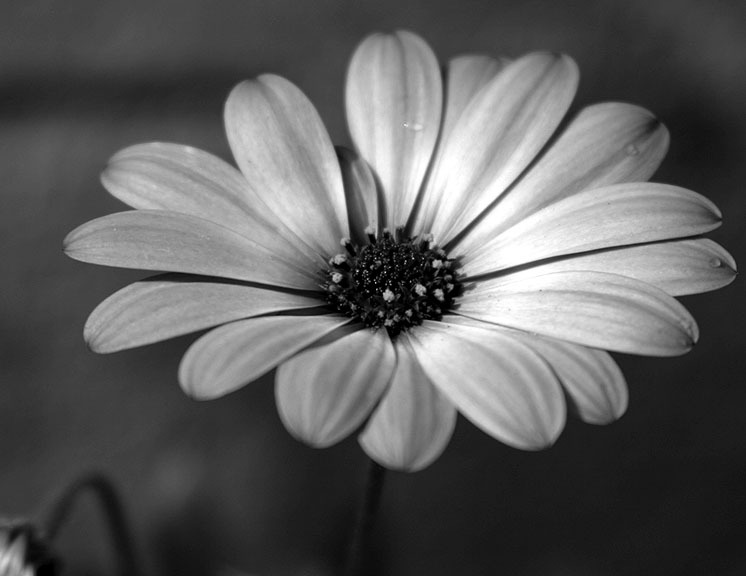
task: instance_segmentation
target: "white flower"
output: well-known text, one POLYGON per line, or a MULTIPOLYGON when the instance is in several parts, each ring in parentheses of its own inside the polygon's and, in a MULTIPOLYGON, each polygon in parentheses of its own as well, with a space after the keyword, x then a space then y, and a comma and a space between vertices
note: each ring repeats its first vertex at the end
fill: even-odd
POLYGON ((365 38, 352 57, 346 84, 347 117, 356 152, 334 148, 314 107, 294 84, 272 74, 239 84, 230 94, 225 109, 226 132, 240 172, 211 154, 184 146, 156 143, 133 146, 114 155, 102 178, 108 191, 135 209, 85 223, 66 238, 65 248, 70 257, 97 264, 170 272, 123 288, 99 305, 86 323, 85 335, 93 351, 113 352, 216 326, 190 346, 180 365, 179 379, 185 391, 196 398, 214 398, 237 389, 276 367, 276 397, 281 418, 292 434, 315 446, 329 446, 365 424, 359 443, 372 458, 390 468, 418 470, 440 455, 452 434, 457 410, 486 432, 510 446, 535 450, 552 444, 564 426, 566 411, 564 389, 584 421, 603 424, 619 417, 628 405, 625 380, 606 350, 660 356, 683 354, 698 338, 696 322, 673 297, 712 290, 731 282, 736 265, 724 248, 700 236, 720 225, 719 209, 699 194, 670 185, 646 183, 664 156, 668 142, 667 130, 647 110, 621 103, 598 104, 581 110, 555 138, 555 133, 572 100, 579 77, 575 63, 565 56, 537 52, 512 61, 464 55, 448 62, 444 78, 429 45, 408 31, 365 38))

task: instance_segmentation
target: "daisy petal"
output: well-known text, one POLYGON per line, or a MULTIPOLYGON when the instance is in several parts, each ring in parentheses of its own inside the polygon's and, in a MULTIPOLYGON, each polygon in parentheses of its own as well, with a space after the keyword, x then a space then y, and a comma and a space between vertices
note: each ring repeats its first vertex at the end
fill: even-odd
POLYGON ((368 241, 365 231, 367 227, 371 227, 374 233, 379 232, 379 208, 383 203, 379 202, 378 193, 374 177, 366 162, 355 152, 343 147, 336 147, 343 178, 351 238, 353 242, 359 245, 365 245, 368 241))
POLYGON ((544 208, 463 256, 462 262, 468 276, 476 276, 548 258, 587 251, 685 237, 704 233, 719 227, 721 214, 713 203, 697 193, 670 185, 647 183, 625 183, 602 188, 580 192, 544 208))
POLYGON ((430 381, 421 368, 412 350, 406 335, 401 334, 396 341, 397 363, 389 388, 359 438, 362 448, 373 460, 390 469, 413 471, 421 470, 434 461, 443 451, 451 438, 456 422, 456 409, 430 381))
POLYGON ((136 209, 174 211, 206 219, 235 231, 272 250, 282 257, 308 264, 308 259, 314 259, 314 254, 298 241, 288 242, 293 236, 257 195, 237 169, 212 154, 191 147, 165 143, 150 143, 133 146, 122 150, 112 157, 102 176, 102 184, 112 195, 136 209))
POLYGON ((641 107, 620 103, 605 103, 587 107, 579 113, 529 172, 483 216, 459 243, 464 252, 468 252, 522 219, 545 206, 582 190, 602 187, 623 182, 648 181, 666 154, 669 141, 668 131, 651 113, 641 107))
POLYGON ((443 151, 428 183, 416 229, 432 232, 440 243, 445 244, 471 222, 513 182, 536 156, 559 124, 574 95, 578 79, 577 67, 569 57, 536 52, 511 63, 474 97, 462 114, 460 122, 443 144, 443 151))
POLYGON ((410 337, 417 359, 426 375, 465 416, 488 434, 509 445, 523 449, 532 450, 546 447, 554 442, 563 428, 565 420, 565 402, 560 386, 555 376, 541 356, 505 331, 441 322, 426 321, 416 331, 412 331, 410 337))
POLYGON ((601 349, 649 356, 671 356, 686 353, 698 339, 698 329, 694 319, 679 302, 654 286, 621 275, 593 272, 561 272, 526 278, 508 284, 498 279, 479 282, 460 299, 459 314, 476 319, 601 349))
POLYGON ((524 270, 500 275, 499 280, 502 284, 555 272, 584 271, 602 272, 627 276, 655 286, 674 297, 715 290, 732 282, 736 275, 736 263, 727 251, 712 240, 701 238, 688 239, 630 246, 574 255, 532 266, 524 270))
POLYGON ((318 253, 325 257, 337 250, 340 238, 349 236, 344 194, 338 162, 331 141, 313 105, 297 87, 281 77, 263 74, 255 80, 242 82, 233 89, 226 103, 225 118, 227 136, 237 164, 255 192, 292 232, 318 253))
POLYGON ((365 39, 354 53, 348 70, 345 99, 348 122, 352 139, 361 155, 370 165, 381 184, 387 203, 387 218, 385 225, 391 228, 405 224, 416 198, 433 152, 440 127, 443 89, 439 65, 433 52, 423 40, 410 32, 400 31, 392 35, 374 34, 365 39))
POLYGON ((442 128, 440 136, 441 142, 447 140, 449 134, 459 121, 464 110, 480 90, 486 85, 510 62, 506 59, 497 59, 484 55, 462 55, 449 60, 446 72, 446 101, 442 128))
POLYGON ((317 280, 312 272, 281 260, 277 255, 235 232, 205 219, 173 212, 161 211, 138 210, 108 215, 85 223, 68 234, 64 241, 64 250, 69 257, 85 262, 116 267, 187 273, 235 279, 301 289, 317 289, 317 280))
POLYGON ((620 369, 608 353, 602 351, 557 340, 535 337, 525 334, 519 338, 543 357, 553 369, 571 398, 580 418, 587 423, 598 424, 607 424, 621 417, 626 410, 628 403, 628 391, 625 379, 620 369))
POLYGON ((333 316, 267 316, 241 320, 224 325, 209 332, 194 342, 183 357, 179 369, 179 381, 184 391, 191 396, 201 400, 217 398, 235 390, 258 378, 308 346, 348 323, 350 319, 333 316))
POLYGON ((87 320, 84 330, 85 339, 91 349, 98 353, 108 353, 153 343, 208 328, 239 319, 282 311, 316 307, 323 303, 319 299, 286 292, 232 283, 211 281, 201 277, 168 274, 154 277, 129 285, 110 296, 95 308, 87 320))
POLYGON ((368 415, 385 390, 396 364, 396 357, 390 339, 384 330, 350 329, 354 330, 332 342, 308 349, 281 364, 277 371, 275 391, 277 404, 280 416, 287 429, 298 438, 315 447, 325 447, 338 442, 355 430, 368 415))

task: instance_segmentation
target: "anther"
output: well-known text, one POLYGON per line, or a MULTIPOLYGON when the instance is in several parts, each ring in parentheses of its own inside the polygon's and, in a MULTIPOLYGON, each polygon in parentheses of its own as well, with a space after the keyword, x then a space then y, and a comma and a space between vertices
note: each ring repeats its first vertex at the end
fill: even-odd
POLYGON ((357 254, 355 248, 351 242, 349 238, 343 238, 341 242, 341 243, 347 251, 350 256, 355 257, 357 254))
POLYGON ((369 243, 374 245, 377 241, 374 228, 370 225, 365 228, 365 233, 368 239, 369 243))

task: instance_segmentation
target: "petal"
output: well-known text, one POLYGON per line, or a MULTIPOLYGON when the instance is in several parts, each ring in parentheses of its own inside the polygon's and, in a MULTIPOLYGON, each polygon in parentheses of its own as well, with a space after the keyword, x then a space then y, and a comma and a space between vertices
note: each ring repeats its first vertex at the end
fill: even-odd
POLYGON ((87 320, 84 331, 86 341, 92 350, 99 353, 108 353, 153 343, 215 326, 238 319, 284 311, 320 306, 323 302, 317 298, 241 284, 211 281, 204 278, 169 274, 154 277, 129 285, 110 296, 95 308, 87 320))
POLYGON ((379 232, 379 223, 382 219, 379 215, 379 209, 385 204, 379 200, 377 187, 372 173, 366 162, 355 152, 343 147, 336 147, 343 178, 349 224, 352 241, 359 245, 365 245, 368 241, 365 231, 369 226, 375 233, 379 232))
POLYGON ((420 188, 434 149, 440 126, 443 94, 441 75, 437 60, 429 46, 419 37, 409 32, 399 31, 392 35, 374 34, 366 38, 355 51, 349 66, 346 84, 346 112, 352 140, 362 156, 370 165, 380 182, 387 201, 387 218, 385 225, 392 228, 406 223, 420 188))
POLYGON ((192 397, 202 400, 217 398, 235 390, 263 375, 287 359, 349 322, 347 318, 328 316, 269 316, 236 321, 212 330, 194 342, 183 357, 179 369, 179 381, 184 391, 192 397))
POLYGON ((545 206, 582 190, 602 187, 623 182, 647 181, 657 168, 665 155, 669 141, 668 130, 651 113, 641 107, 620 103, 604 103, 587 107, 579 113, 540 159, 475 225, 459 243, 465 253, 545 206))
POLYGON ((410 338, 419 363, 428 377, 465 416, 488 434, 509 445, 526 450, 540 449, 553 443, 563 428, 565 420, 565 401, 558 381, 544 360, 530 348, 510 335, 507 331, 440 322, 427 321, 411 332, 410 338))
POLYGON ((679 355, 688 351, 698 339, 698 329, 695 321, 682 305, 661 290, 637 280, 614 274, 591 272, 561 272, 526 278, 506 284, 498 279, 479 282, 461 298, 458 313, 476 319, 601 349, 642 355, 659 356, 679 355))
POLYGON ((542 53, 528 55, 510 64, 474 97, 461 116, 461 120, 444 143, 441 158, 434 167, 423 198, 423 206, 414 229, 432 232, 441 244, 445 244, 471 222, 513 182, 536 156, 558 125, 570 104, 576 90, 578 75, 576 64, 568 57, 542 53))
POLYGON ((374 412, 359 439, 362 448, 375 461, 388 468, 413 472, 423 469, 435 460, 443 451, 451 438, 456 422, 456 410, 440 391, 434 387, 419 365, 406 335, 402 334, 396 340, 397 364, 388 390, 374 412))
POLYGON ((711 240, 703 238, 695 238, 624 247, 572 255, 499 276, 502 284, 555 272, 580 271, 602 272, 627 276, 655 286, 672 296, 681 296, 715 290, 732 282, 736 275, 736 262, 726 250, 711 240))
POLYGON ((285 225, 314 250, 325 257, 337 250, 340 238, 349 236, 343 186, 337 158, 327 132, 313 105, 297 87, 281 77, 263 74, 255 80, 242 82, 233 89, 226 103, 225 112, 226 130, 230 146, 239 167, 254 191, 285 225))
POLYGON ((506 59, 497 59, 483 55, 462 55, 449 60, 446 72, 446 101, 442 128, 440 138, 441 142, 445 141, 460 120, 463 112, 478 93, 485 86, 510 62, 506 59))
POLYGON ((325 447, 340 441, 361 425, 385 390, 396 364, 396 357, 390 339, 384 330, 373 331, 368 329, 349 328, 350 332, 332 342, 310 348, 281 364, 277 371, 275 392, 279 414, 285 426, 294 436, 315 447, 325 447))
POLYGON ((647 183, 625 183, 578 193, 546 207, 468 253, 464 253, 461 261, 468 275, 475 276, 547 258, 605 248, 678 238, 705 233, 719 226, 721 214, 714 204, 697 193, 670 185, 647 183))
POLYGON ((628 403, 628 391, 625 379, 620 369, 608 353, 602 351, 557 340, 537 337, 525 334, 519 338, 543 357, 555 372, 564 388, 568 393, 581 419, 587 423, 598 424, 607 424, 621 417, 626 410, 628 403))
POLYGON ((67 255, 77 260, 102 265, 148 270, 189 273, 262 283, 301 289, 317 289, 318 283, 312 268, 304 269, 283 260, 265 248, 237 233, 208 220, 179 213, 155 210, 138 210, 108 215, 85 223, 68 234, 64 241, 64 249, 67 255))
POLYGON ((314 254, 286 228, 249 185, 245 178, 237 169, 215 156, 192 147, 163 143, 147 143, 133 146, 122 150, 112 157, 102 176, 102 183, 111 194, 135 209, 172 211, 207 219, 237 232, 289 259, 303 263, 314 259, 314 254))

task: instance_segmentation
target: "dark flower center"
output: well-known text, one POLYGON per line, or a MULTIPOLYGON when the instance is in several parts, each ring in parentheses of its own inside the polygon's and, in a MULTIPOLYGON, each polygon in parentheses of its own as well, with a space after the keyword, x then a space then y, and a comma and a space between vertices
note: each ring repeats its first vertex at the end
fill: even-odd
POLYGON ((347 253, 337 254, 329 260, 329 268, 323 272, 324 280, 322 286, 326 293, 326 300, 336 311, 359 320, 369 327, 385 327, 392 338, 427 319, 440 320, 445 312, 453 308, 455 299, 461 295, 463 288, 457 277, 454 260, 447 257, 445 252, 433 244, 430 235, 411 238, 404 238, 402 229, 397 229, 395 237, 385 229, 379 238, 372 232, 368 233, 368 243, 362 247, 356 246, 346 239, 341 242, 347 253))

